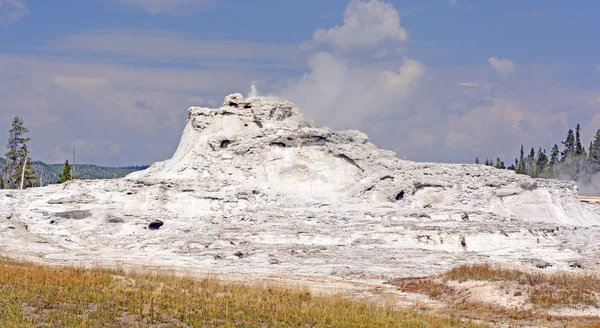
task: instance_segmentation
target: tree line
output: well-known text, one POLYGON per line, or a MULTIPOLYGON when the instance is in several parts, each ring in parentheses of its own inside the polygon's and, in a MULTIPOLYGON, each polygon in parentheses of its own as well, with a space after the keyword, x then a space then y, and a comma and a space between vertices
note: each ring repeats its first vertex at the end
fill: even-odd
MULTIPOLYGON (((592 176, 600 171, 600 129, 597 130, 593 140, 591 140, 587 149, 581 141, 581 132, 580 125, 578 123, 574 132, 571 128, 568 131, 565 140, 561 142, 562 146, 560 149, 558 144, 554 144, 549 153, 545 149, 532 147, 526 155, 523 144, 521 146, 519 156, 515 161, 508 166, 498 157, 495 161, 492 159, 486 159, 483 165, 493 166, 499 169, 507 169, 512 170, 519 174, 528 175, 535 178, 565 179, 583 182, 590 180, 592 176)), ((481 164, 477 157, 474 163, 481 164)))
MULTIPOLYGON (((23 119, 17 116, 13 119, 9 133, 9 137, 4 161, 0 170, 0 189, 23 189, 40 186, 42 184, 33 170, 28 145, 31 139, 25 136, 29 131, 25 126, 23 119)), ((64 166, 63 172, 59 174, 59 179, 55 183, 63 183, 73 179, 72 168, 67 159, 64 166)))

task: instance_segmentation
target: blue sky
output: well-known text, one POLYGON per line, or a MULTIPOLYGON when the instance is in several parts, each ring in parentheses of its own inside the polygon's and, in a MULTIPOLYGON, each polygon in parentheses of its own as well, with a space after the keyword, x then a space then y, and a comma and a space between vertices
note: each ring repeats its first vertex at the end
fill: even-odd
POLYGON ((549 148, 560 141, 568 129, 581 122, 585 142, 600 126, 600 62, 597 38, 600 22, 596 17, 600 3, 580 0, 575 4, 564 1, 491 1, 306 0, 302 1, 152 0, 0 0, 0 122, 8 129, 11 118, 20 114, 30 128, 32 157, 49 162, 63 162, 75 147, 80 161, 108 165, 142 164, 169 158, 177 145, 189 105, 218 106, 227 93, 246 92, 254 79, 263 94, 293 101, 316 123, 338 129, 358 129, 368 133, 374 143, 410 159, 426 161, 469 162, 476 157, 501 157, 512 163, 521 144, 549 148))

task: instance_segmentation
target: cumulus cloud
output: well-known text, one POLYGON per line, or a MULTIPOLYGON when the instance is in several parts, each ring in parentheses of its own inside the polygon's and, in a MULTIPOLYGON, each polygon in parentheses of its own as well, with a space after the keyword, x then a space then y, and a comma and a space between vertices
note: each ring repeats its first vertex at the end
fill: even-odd
POLYGON ((119 4, 124 7, 141 10, 154 14, 186 15, 206 9, 219 3, 217 0, 103 0, 112 4, 119 4))
POLYGON ((477 156, 481 158, 499 156, 508 164, 517 154, 520 145, 549 147, 563 139, 567 130, 581 122, 583 140, 589 141, 600 123, 600 90, 580 89, 556 81, 557 69, 551 66, 517 65, 507 59, 493 57, 486 61, 464 66, 426 66, 416 58, 396 50, 409 38, 397 12, 391 4, 378 0, 354 0, 347 6, 343 25, 318 30, 306 45, 304 57, 297 57, 297 46, 230 41, 195 40, 172 32, 133 30, 106 30, 75 34, 58 39, 47 48, 52 54, 85 54, 86 61, 36 56, 0 54, 0 122, 9 122, 12 116, 21 115, 31 129, 32 149, 35 158, 51 162, 62 162, 71 156, 72 147, 76 148, 79 162, 116 165, 149 163, 170 157, 178 143, 185 120, 186 109, 191 105, 218 106, 227 93, 244 92, 254 79, 266 93, 296 102, 304 113, 318 124, 338 129, 361 129, 380 147, 391 149, 408 159, 454 162, 470 162, 477 156), (249 68, 268 64, 272 68, 301 66, 305 63, 306 72, 302 76, 287 77, 280 71, 261 71, 249 68), (179 61, 178 68, 143 63, 179 61), (107 54, 115 55, 110 64, 106 61, 107 54), (118 63, 121 58, 136 65, 118 63), (203 65, 193 65, 200 59, 203 65), (274 64, 280 58, 288 59, 274 64))
POLYGON ((489 64, 493 70, 501 79, 505 79, 509 77, 516 69, 516 65, 511 61, 507 59, 501 59, 497 57, 492 57, 487 60, 489 64))
POLYGON ((329 53, 318 53, 311 56, 309 60, 309 66, 310 72, 306 74, 299 80, 292 83, 285 89, 280 91, 280 97, 294 100, 305 111, 313 118, 322 124, 337 128, 357 128, 361 126, 371 117, 379 115, 387 115, 392 108, 391 104, 401 102, 408 97, 423 75, 425 71, 424 65, 412 59, 405 58, 397 70, 387 70, 356 63, 329 53))
POLYGON ((388 43, 403 42, 407 40, 407 33, 400 23, 400 17, 392 4, 377 0, 364 1, 352 0, 345 11, 344 24, 327 29, 318 29, 314 34, 313 40, 303 44, 313 46, 308 59, 308 72, 298 79, 290 81, 282 88, 275 91, 276 96, 294 101, 312 118, 321 124, 336 128, 345 128, 362 129, 371 121, 380 117, 395 115, 412 115, 409 109, 405 111, 395 106, 404 102, 418 85, 426 70, 423 64, 411 58, 392 56, 378 56, 365 58, 357 55, 367 51, 375 54, 384 52, 388 43), (315 45, 328 44, 328 51, 318 51, 315 45))
POLYGON ((8 25, 18 21, 29 13, 28 8, 22 0, 0 0, 0 25, 8 25))
POLYGON ((404 42, 408 40, 408 35, 405 29, 401 26, 400 17, 397 11, 392 4, 384 2, 380 0, 371 0, 367 1, 359 0, 352 0, 345 10, 344 16, 343 25, 334 27, 327 29, 317 29, 314 33, 312 40, 304 44, 304 48, 308 49, 317 45, 324 44, 328 45, 336 50, 345 51, 349 51, 364 48, 370 48, 381 46, 385 41, 396 42, 404 42))

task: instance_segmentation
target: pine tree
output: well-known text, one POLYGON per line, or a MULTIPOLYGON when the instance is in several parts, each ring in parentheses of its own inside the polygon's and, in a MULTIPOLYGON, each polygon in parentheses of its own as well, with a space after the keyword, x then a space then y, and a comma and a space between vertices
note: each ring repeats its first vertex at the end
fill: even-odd
POLYGON ((538 176, 542 174, 546 169, 548 165, 549 160, 546 154, 545 148, 542 152, 541 146, 538 150, 536 157, 536 167, 538 175, 538 176))
POLYGON ((582 144, 580 138, 580 124, 577 124, 576 128, 575 139, 575 144, 574 153, 576 156, 580 156, 585 155, 585 149, 582 144))
POLYGON ((564 149, 562 153, 561 151, 561 162, 564 162, 574 153, 575 149, 575 138, 572 130, 570 129, 569 128, 567 135, 566 140, 562 142, 565 148, 564 149))
POLYGON ((593 141, 590 147, 589 151, 588 162, 589 162, 592 173, 599 172, 600 170, 600 129, 598 129, 596 133, 593 141))
POLYGON ((0 189, 5 189, 5 185, 4 180, 2 176, 0 176, 0 189))
POLYGON ((499 169, 504 169, 506 168, 504 162, 498 157, 497 156, 495 167, 499 169))
POLYGON ((523 145, 521 145, 519 161, 516 161, 516 173, 521 174, 526 174, 526 165, 524 155, 524 149, 523 145))
POLYGON ((59 172, 59 178, 57 182, 59 184, 72 180, 72 176, 71 174, 72 170, 72 166, 69 163, 67 159, 64 165, 63 170, 60 174, 59 172))
POLYGON ((537 177, 537 172, 535 168, 535 149, 532 147, 528 156, 527 157, 526 174, 527 174, 532 177, 537 177))
POLYGON ((475 162, 475 164, 480 164, 480 162, 478 158, 479 157, 476 157, 475 162))
POLYGON ((35 186, 37 178, 35 174, 32 170, 32 165, 27 146, 27 144, 31 139, 23 136, 30 131, 24 126, 23 120, 18 116, 13 119, 9 133, 10 134, 7 147, 8 150, 5 156, 5 160, 3 164, 2 170, 6 178, 5 185, 10 189, 14 189, 19 188, 23 171, 25 167, 24 182, 23 187, 25 188, 35 186))
POLYGON ((558 165, 560 152, 557 144, 555 144, 552 149, 550 153, 550 160, 549 165, 553 168, 555 167, 553 166, 558 165))

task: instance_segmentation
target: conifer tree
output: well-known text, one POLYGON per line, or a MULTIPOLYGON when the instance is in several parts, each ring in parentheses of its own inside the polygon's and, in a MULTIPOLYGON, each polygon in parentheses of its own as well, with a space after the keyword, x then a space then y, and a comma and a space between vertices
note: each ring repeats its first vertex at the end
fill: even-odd
POLYGON ((549 163, 550 167, 554 168, 559 162, 559 158, 560 152, 557 144, 554 144, 554 145, 550 153, 550 159, 549 163))
POLYGON ((9 138, 7 148, 8 150, 5 156, 5 160, 3 164, 2 170, 6 179, 5 184, 8 189, 15 189, 20 186, 21 178, 23 175, 24 179, 23 188, 35 186, 37 179, 36 175, 32 170, 32 165, 27 146, 27 144, 31 139, 23 136, 30 131, 25 127, 22 119, 18 116, 13 119, 9 133, 9 138), (24 175, 23 173, 23 169, 25 169, 24 175))
POLYGON ((506 168, 504 162, 498 157, 497 156, 495 167, 499 169, 504 169, 506 168))
POLYGON ((59 184, 72 180, 72 176, 71 174, 72 170, 72 166, 69 163, 67 159, 64 165, 63 170, 60 174, 59 172, 59 178, 57 182, 59 184))
POLYGON ((586 154, 585 149, 585 148, 582 144, 580 138, 580 124, 577 124, 576 128, 575 139, 575 143, 574 154, 577 156, 581 156, 586 154))
POLYGON ((480 162, 478 158, 479 157, 476 157, 475 162, 475 164, 480 164, 480 162))
POLYGON ((4 180, 2 176, 0 176, 0 189, 5 189, 5 185, 4 180))
POLYGON ((538 176, 542 174, 546 169, 549 161, 547 156, 546 153, 545 148, 542 152, 541 146, 538 150, 536 157, 536 167, 538 175, 538 176))
POLYGON ((589 152, 588 162, 589 162, 592 172, 596 172, 600 171, 600 130, 599 128, 596 132, 594 139, 590 147, 589 152))
POLYGON ((561 162, 565 162, 567 158, 568 158, 574 153, 575 149, 575 138, 572 129, 569 129, 565 141, 562 142, 565 148, 564 149, 562 153, 561 151, 561 162))
POLYGON ((516 173, 521 174, 526 174, 526 165, 524 155, 524 148, 521 144, 520 155, 518 162, 516 162, 516 173))
POLYGON ((529 154, 527 158, 527 174, 532 177, 537 177, 537 172, 535 164, 535 149, 532 147, 529 154))

